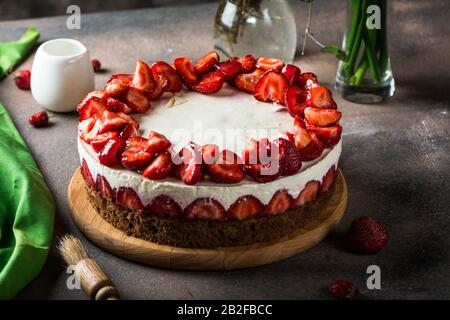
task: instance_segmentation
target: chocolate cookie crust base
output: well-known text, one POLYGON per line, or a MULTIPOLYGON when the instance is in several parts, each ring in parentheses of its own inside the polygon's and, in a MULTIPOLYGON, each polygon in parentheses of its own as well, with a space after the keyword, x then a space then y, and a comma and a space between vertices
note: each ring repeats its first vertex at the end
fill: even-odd
POLYGON ((121 208, 109 199, 105 199, 99 196, 98 192, 85 181, 85 187, 90 201, 104 219, 118 229, 122 231, 127 235, 160 244, 178 247, 191 248, 209 248, 243 246, 261 242, 268 242, 282 237, 304 226, 318 215, 327 200, 334 189, 334 185, 326 194, 320 196, 318 200, 311 202, 300 208, 286 212, 270 218, 264 217, 250 219, 242 221, 235 221, 195 220, 191 221, 172 218, 153 216, 133 210, 121 208))

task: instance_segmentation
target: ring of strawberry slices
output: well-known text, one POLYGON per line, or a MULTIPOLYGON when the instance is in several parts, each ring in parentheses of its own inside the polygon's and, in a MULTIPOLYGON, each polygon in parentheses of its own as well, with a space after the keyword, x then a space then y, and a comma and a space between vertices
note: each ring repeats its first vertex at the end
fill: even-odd
POLYGON ((319 157, 326 148, 331 148, 340 141, 342 127, 338 124, 341 115, 329 89, 319 83, 313 73, 302 73, 298 67, 273 58, 258 58, 248 55, 221 62, 217 53, 212 51, 195 63, 185 57, 176 58, 172 65, 162 61, 157 61, 150 66, 138 60, 134 74, 114 74, 103 89, 89 93, 80 103, 77 108, 79 115, 79 138, 90 145, 97 154, 99 162, 105 166, 113 168, 125 168, 139 173, 147 179, 160 180, 172 176, 177 177, 188 185, 195 185, 207 175, 213 181, 220 183, 237 183, 248 177, 259 183, 266 183, 284 176, 293 175, 301 169, 302 162, 311 161, 319 157), (220 150, 218 146, 209 144, 202 146, 192 142, 175 154, 171 142, 163 135, 153 131, 147 138, 139 135, 139 124, 131 114, 147 113, 151 108, 153 102, 166 93, 175 94, 185 88, 204 94, 213 94, 219 91, 225 82, 239 90, 252 94, 259 101, 278 104, 285 107, 293 119, 293 128, 272 142, 267 139, 249 141, 242 154, 238 155, 228 150, 220 150), (274 164, 265 162, 257 156, 262 152, 270 155, 273 150, 277 150, 277 168, 271 175, 263 174, 263 169, 274 164))

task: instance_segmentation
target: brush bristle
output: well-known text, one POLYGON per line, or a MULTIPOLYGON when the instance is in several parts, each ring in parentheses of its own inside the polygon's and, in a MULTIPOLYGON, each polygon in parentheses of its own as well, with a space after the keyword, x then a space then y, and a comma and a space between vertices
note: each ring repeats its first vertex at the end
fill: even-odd
POLYGON ((87 252, 83 245, 79 239, 72 235, 66 235, 62 238, 61 238, 57 247, 58 250, 65 261, 69 265, 76 265, 80 261, 89 257, 87 252))

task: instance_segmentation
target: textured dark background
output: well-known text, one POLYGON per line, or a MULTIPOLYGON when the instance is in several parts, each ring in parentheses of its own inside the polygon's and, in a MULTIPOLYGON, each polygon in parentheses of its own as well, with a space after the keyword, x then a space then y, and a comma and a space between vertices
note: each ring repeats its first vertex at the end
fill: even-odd
POLYGON ((0 21, 16 19, 21 19, 62 15, 66 14, 66 9, 69 5, 74 4, 80 6, 82 12, 88 13, 89 12, 110 11, 132 9, 155 7, 161 6, 186 5, 211 2, 216 2, 219 0, 130 0, 46 0, 0 0, 0 21))

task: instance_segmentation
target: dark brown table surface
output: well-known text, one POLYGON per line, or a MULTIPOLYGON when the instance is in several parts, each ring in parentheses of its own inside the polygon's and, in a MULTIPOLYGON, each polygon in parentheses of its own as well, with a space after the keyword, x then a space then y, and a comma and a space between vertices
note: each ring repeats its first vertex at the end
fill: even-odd
MULTIPOLYGON (((344 101, 335 93, 337 101, 344 113, 343 151, 340 166, 348 182, 350 192, 347 212, 342 222, 330 236, 314 248, 284 261, 252 269, 223 272, 191 272, 159 269, 127 261, 99 249, 80 234, 69 216, 66 197, 69 180, 79 164, 76 142, 78 121, 75 113, 54 115, 50 128, 34 129, 27 122, 28 115, 40 110, 29 92, 16 89, 11 76, 0 83, 0 101, 5 105, 36 159, 56 200, 55 238, 67 233, 73 233, 81 237, 91 253, 115 282, 123 298, 152 299, 241 299, 282 298, 305 299, 328 298, 326 287, 330 281, 343 278, 351 280, 360 287, 364 297, 371 299, 404 298, 450 298, 450 212, 448 208, 450 172, 449 108, 450 76, 449 5, 447 0, 427 1, 396 0, 392 2, 389 20, 391 57, 397 88, 395 97, 379 105, 360 105, 344 101), (390 233, 390 241, 386 248, 377 255, 361 256, 350 253, 342 245, 340 239, 352 220, 363 215, 373 216, 386 225, 390 233), (380 265, 382 290, 367 290, 366 285, 366 267, 372 264, 380 265)), ((62 37, 79 38, 89 49, 92 57, 100 58, 108 73, 96 75, 97 87, 102 87, 110 74, 131 71, 137 59, 154 60, 170 60, 182 54, 197 58, 212 48, 212 27, 216 4, 82 15, 82 30, 67 30, 64 17, 0 22, 0 41, 14 40, 31 25, 41 30, 41 41, 62 37)), ((79 290, 68 290, 66 286, 67 274, 53 246, 43 271, 17 298, 83 299, 87 297, 79 290)), ((321 40, 328 43, 339 43, 344 30, 345 2, 320 0, 316 2, 313 29, 321 40)), ((319 53, 317 48, 310 44, 306 57, 298 57, 296 62, 305 70, 314 71, 325 84, 333 86, 337 62, 333 57, 319 53)), ((299 42, 305 23, 306 7, 295 1, 293 5, 296 14, 299 42)), ((19 68, 31 68, 32 54, 19 68)))

